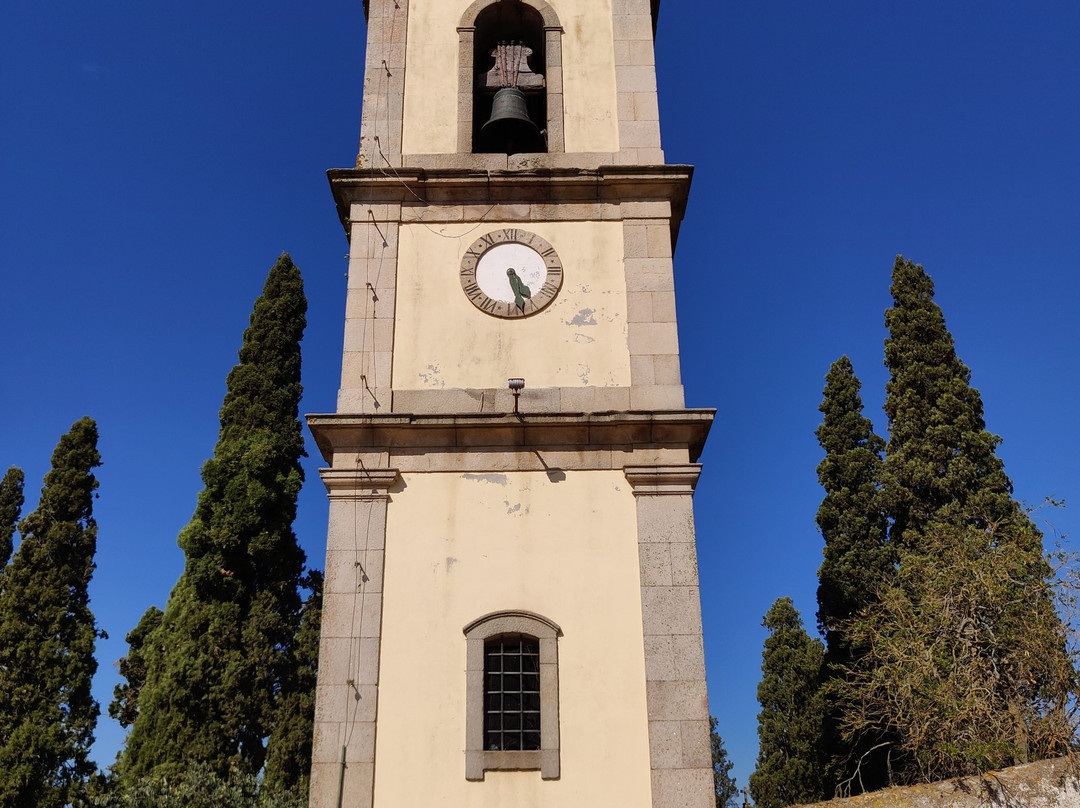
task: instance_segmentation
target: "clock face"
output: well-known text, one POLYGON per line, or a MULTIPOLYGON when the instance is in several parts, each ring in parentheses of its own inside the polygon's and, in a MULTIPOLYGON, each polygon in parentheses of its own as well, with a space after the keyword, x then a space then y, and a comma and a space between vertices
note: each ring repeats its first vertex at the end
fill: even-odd
POLYGON ((562 285, 562 265, 553 247, 538 235, 519 229, 507 228, 486 234, 475 241, 466 252, 461 264, 460 281, 466 296, 480 310, 497 317, 506 318, 524 317, 538 312, 552 302, 562 285))

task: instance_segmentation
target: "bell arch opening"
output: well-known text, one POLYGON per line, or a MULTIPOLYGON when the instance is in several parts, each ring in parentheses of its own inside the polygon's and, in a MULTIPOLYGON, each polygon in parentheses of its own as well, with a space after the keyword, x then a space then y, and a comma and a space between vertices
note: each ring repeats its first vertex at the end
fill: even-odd
POLYGON ((458 151, 466 153, 511 153, 562 152, 561 28, 552 8, 542 0, 532 3, 521 0, 476 0, 464 16, 459 30, 460 44, 458 151))
POLYGON ((546 152, 546 100, 543 22, 539 12, 524 3, 503 1, 482 10, 476 19, 473 61, 475 78, 472 152, 477 153, 499 153, 546 152))

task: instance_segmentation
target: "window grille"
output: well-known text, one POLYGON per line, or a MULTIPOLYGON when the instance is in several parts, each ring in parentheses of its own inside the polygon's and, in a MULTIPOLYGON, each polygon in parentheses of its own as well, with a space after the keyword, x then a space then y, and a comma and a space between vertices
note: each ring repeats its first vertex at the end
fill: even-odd
POLYGON ((485 643, 484 748, 489 751, 539 750, 541 746, 540 652, 538 640, 522 636, 501 636, 485 643))

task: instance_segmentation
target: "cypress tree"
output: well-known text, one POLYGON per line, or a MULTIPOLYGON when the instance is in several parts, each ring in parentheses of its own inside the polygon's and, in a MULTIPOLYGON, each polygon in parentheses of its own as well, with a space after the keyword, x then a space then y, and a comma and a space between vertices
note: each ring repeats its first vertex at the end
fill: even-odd
POLYGON ((758 715, 759 752, 756 769, 749 779, 750 792, 757 808, 776 808, 801 803, 812 803, 822 799, 825 759, 822 748, 822 728, 824 709, 821 678, 824 650, 820 640, 810 638, 790 598, 784 597, 777 600, 765 615, 763 625, 771 632, 764 645, 761 680, 756 691, 762 708, 758 715))
POLYGON ((887 783, 886 750, 864 756, 881 741, 879 736, 868 733, 847 742, 841 737, 841 711, 831 695, 833 686, 844 677, 859 655, 849 639, 847 627, 853 617, 875 600, 875 593, 894 569, 891 549, 887 542, 887 521, 881 506, 879 486, 882 475, 884 440, 874 433, 870 420, 864 417, 860 383, 847 356, 843 356, 830 367, 820 407, 824 420, 815 433, 826 456, 817 467, 818 479, 826 493, 815 517, 824 541, 824 559, 818 574, 818 625, 826 639, 825 678, 828 683, 823 745, 829 759, 831 785, 838 785, 857 769, 857 782, 871 790, 887 783))
POLYGON ((138 710, 138 698, 146 679, 146 661, 143 649, 150 644, 153 632, 161 626, 163 612, 155 606, 151 606, 144 613, 136 627, 125 636, 129 649, 128 655, 117 662, 119 674, 127 680, 127 684, 114 686, 114 700, 110 704, 108 710, 110 717, 116 720, 124 727, 133 726, 138 710))
POLYGON ((231 771, 254 774, 264 766, 264 741, 272 732, 278 696, 288 668, 287 650, 297 630, 301 605, 299 591, 305 558, 291 529, 303 476, 300 460, 304 453, 298 410, 302 388, 300 342, 304 330, 306 306, 300 273, 287 255, 282 255, 270 272, 245 331, 238 363, 228 376, 215 452, 202 468, 203 487, 191 522, 181 531, 177 542, 186 554, 185 569, 171 593, 160 625, 145 648, 146 680, 138 695, 138 711, 118 770, 126 781, 147 775, 174 775, 203 762, 223 777, 231 771))
POLYGON ((264 779, 264 787, 272 793, 291 793, 306 798, 308 793, 308 782, 311 766, 312 741, 314 729, 314 713, 322 608, 322 575, 316 571, 310 571, 305 585, 311 592, 302 609, 299 629, 289 651, 289 665, 287 678, 282 684, 282 696, 279 703, 273 731, 269 741, 264 779))
MULTIPOLYGON (((1001 439, 985 429, 981 396, 970 384, 970 370, 960 361, 940 307, 934 302, 934 284, 922 267, 898 256, 894 264, 891 292, 895 303, 884 315, 889 336, 885 343, 885 362, 890 371, 885 404, 890 434, 885 463, 885 496, 892 523, 889 536, 900 552, 917 550, 928 529, 971 525, 983 529, 1006 522, 1028 522, 1026 515, 1012 497, 1012 486, 995 451, 1001 439)), ((1024 536, 1040 535, 1026 530, 1017 532, 1024 536)))
POLYGON ((11 466, 0 481, 0 589, 2 589, 3 568, 7 565, 13 551, 13 541, 16 527, 24 500, 23 491, 24 475, 21 469, 11 466))
POLYGON ((884 440, 874 433, 870 420, 864 417, 859 381, 847 356, 834 362, 828 373, 821 406, 824 420, 815 433, 826 455, 817 468, 818 479, 826 493, 815 517, 824 541, 824 560, 819 570, 818 623, 826 638, 827 661, 835 665, 847 664, 851 656, 850 644, 845 635, 843 625, 873 599, 875 588, 881 584, 892 569, 892 554, 887 542, 887 521, 879 500, 879 483, 882 475, 884 440))
MULTIPOLYGON (((898 583, 887 595, 892 603, 910 603, 910 609, 928 614, 941 607, 934 600, 944 596, 949 604, 964 601, 975 589, 970 576, 979 574, 981 591, 999 594, 971 601, 984 604, 1009 591, 1022 616, 978 605, 979 618, 972 624, 950 606, 944 615, 953 621, 944 630, 964 638, 973 624, 986 637, 986 669, 992 672, 976 686, 989 702, 1007 704, 1018 736, 1024 736, 1033 724, 1026 716, 1040 716, 1065 686, 1058 671, 1069 668, 1064 640, 1064 629, 1052 603, 1052 592, 1047 583, 1051 570, 1043 554, 1042 535, 1012 496, 1012 485, 995 450, 1001 439, 985 429, 981 396, 970 384, 970 370, 960 361, 940 308, 934 301, 934 284, 922 267, 898 256, 894 265, 891 291, 895 305, 886 311, 885 360, 890 372, 885 407, 891 433, 886 451, 883 497, 892 522, 889 541, 896 549, 899 566, 898 583), (942 564, 940 559, 966 548, 968 554, 945 566, 932 591, 911 586, 927 578, 911 571, 942 564), (1030 638, 1043 638, 1040 665, 1017 665, 1030 654, 1030 638), (1010 562, 964 568, 967 561, 1006 558, 1010 562), (981 581, 984 575, 999 576, 999 581, 981 581), (1022 676, 1004 675, 1011 670, 1023 670, 1022 676)), ((904 609, 879 609, 869 616, 871 623, 856 628, 875 645, 878 637, 901 637, 903 626, 891 624, 890 614, 905 614, 904 609)), ((911 780, 926 751, 917 743, 908 743, 908 768, 899 775, 911 780)), ((859 674, 880 684, 884 678, 871 669, 877 662, 870 658, 859 674)), ((872 701, 853 699, 852 716, 866 715, 872 701)), ((1038 747, 1014 738, 1018 759, 1038 747)), ((926 637, 926 647, 914 650, 913 659, 930 652, 935 637, 926 637)), ((933 707, 950 716, 956 712, 946 701, 933 707)), ((975 744, 997 742, 989 728, 975 744)), ((988 726, 985 722, 973 721, 972 727, 988 726)))
MULTIPOLYGON (((52 456, 52 467, 45 477, 37 508, 17 525, 21 541, 4 572, 4 585, 0 597, 0 805, 57 808, 71 802, 95 767, 87 758, 99 709, 91 694, 91 679, 97 667, 93 652, 98 634, 86 591, 94 569, 97 530, 92 513, 92 503, 98 484, 91 470, 100 465, 95 421, 84 416, 61 439, 52 456)), ((3 506, 6 525, 21 494, 14 482, 22 475, 9 472, 5 479, 3 506)))

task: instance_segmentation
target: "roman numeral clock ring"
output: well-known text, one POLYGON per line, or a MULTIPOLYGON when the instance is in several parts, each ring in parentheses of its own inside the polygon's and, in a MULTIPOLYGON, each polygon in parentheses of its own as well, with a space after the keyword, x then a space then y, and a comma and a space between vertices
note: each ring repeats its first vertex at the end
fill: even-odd
POLYGON ((554 248, 545 240, 531 232, 513 228, 506 228, 485 234, 470 245, 461 262, 460 279, 463 291, 472 304, 485 313, 502 318, 516 318, 529 316, 542 310, 552 302, 562 286, 563 270, 561 262, 554 248))

